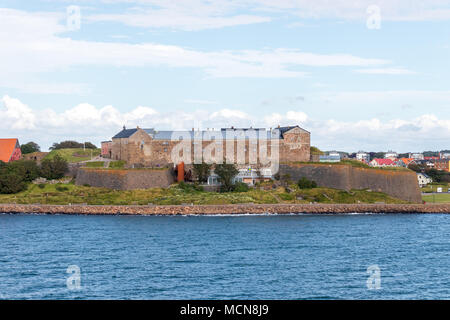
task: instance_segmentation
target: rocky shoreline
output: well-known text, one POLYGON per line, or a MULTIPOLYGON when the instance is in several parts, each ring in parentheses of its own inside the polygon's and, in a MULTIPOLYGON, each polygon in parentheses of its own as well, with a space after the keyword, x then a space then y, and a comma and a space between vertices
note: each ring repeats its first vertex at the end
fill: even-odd
POLYGON ((450 204, 244 204, 222 205, 160 205, 138 206, 104 205, 44 205, 0 204, 0 212, 4 213, 45 214, 99 215, 210 215, 233 214, 336 214, 363 213, 398 213, 402 214, 413 213, 445 213, 450 214, 450 204))

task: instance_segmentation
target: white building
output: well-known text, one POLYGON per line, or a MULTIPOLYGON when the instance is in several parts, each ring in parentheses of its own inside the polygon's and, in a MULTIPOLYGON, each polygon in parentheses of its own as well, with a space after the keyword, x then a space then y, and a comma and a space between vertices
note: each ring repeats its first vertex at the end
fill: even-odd
POLYGON ((358 151, 360 152, 356 153, 356 159, 360 161, 364 161, 368 163, 370 161, 370 157, 369 154, 363 151, 358 151))
POLYGON ((411 158, 415 160, 424 160, 424 156, 423 153, 409 153, 409 158, 411 158))
POLYGON ((385 159, 389 159, 393 160, 398 158, 398 153, 393 151, 388 151, 385 155, 385 159))
POLYGON ((423 173, 417 173, 418 182, 420 187, 423 187, 430 183, 434 182, 433 181, 429 176, 423 173))

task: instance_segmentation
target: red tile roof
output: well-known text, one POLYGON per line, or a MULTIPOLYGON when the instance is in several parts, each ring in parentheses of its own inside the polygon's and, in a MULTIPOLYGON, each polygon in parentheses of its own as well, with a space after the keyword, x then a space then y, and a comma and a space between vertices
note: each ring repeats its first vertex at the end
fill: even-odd
POLYGON ((0 161, 7 162, 9 162, 17 145, 18 145, 18 139, 0 139, 0 161))
POLYGON ((376 158, 372 160, 378 163, 376 164, 380 166, 384 165, 387 166, 391 166, 395 165, 395 162, 391 159, 386 159, 376 158))

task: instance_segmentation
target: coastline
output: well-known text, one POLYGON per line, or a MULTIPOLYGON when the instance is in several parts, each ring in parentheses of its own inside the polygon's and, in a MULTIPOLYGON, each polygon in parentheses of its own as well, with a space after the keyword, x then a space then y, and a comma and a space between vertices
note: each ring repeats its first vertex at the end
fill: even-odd
POLYGON ((4 213, 21 214, 58 214, 81 215, 197 215, 250 214, 334 214, 367 213, 379 214, 390 213, 406 214, 411 213, 433 213, 450 214, 450 204, 325 204, 244 204, 210 205, 151 205, 147 206, 131 205, 48 205, 35 204, 33 205, 17 204, 0 204, 0 212, 4 213))

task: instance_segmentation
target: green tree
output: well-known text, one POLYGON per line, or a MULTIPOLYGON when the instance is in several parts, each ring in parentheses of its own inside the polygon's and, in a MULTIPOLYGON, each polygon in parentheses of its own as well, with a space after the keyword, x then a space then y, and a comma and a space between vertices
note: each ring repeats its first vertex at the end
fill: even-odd
POLYGON ((317 183, 306 178, 307 177, 302 177, 298 182, 298 187, 301 189, 308 189, 315 188, 317 187, 317 183))
POLYGON ((29 142, 25 144, 22 144, 21 146, 21 150, 22 154, 27 154, 35 152, 40 152, 40 147, 37 143, 33 142, 29 142))
POLYGON ((0 165, 0 193, 6 194, 10 194, 19 192, 25 190, 26 186, 25 175, 25 167, 18 165, 13 165, 10 163, 0 165))
POLYGON ((41 176, 49 180, 58 179, 62 178, 64 175, 68 170, 68 165, 67 161, 57 154, 53 159, 44 159, 41 164, 41 176))
POLYGON ((90 142, 80 143, 76 141, 69 140, 67 141, 63 141, 59 143, 54 143, 50 149, 51 150, 65 149, 80 148, 93 149, 97 149, 97 147, 93 144, 90 142))
POLYGON ((193 164, 193 169, 194 173, 197 178, 198 182, 202 183, 206 183, 208 178, 209 177, 212 165, 204 162, 203 162, 199 164, 193 164))
POLYGON ((217 164, 215 167, 214 172, 217 174, 222 185, 222 191, 228 192, 233 190, 233 179, 238 173, 239 172, 234 164, 217 164))
POLYGON ((39 177, 40 173, 39 168, 35 161, 29 160, 19 160, 21 161, 16 161, 9 163, 10 168, 15 171, 20 173, 22 175, 25 182, 30 182, 39 177))

